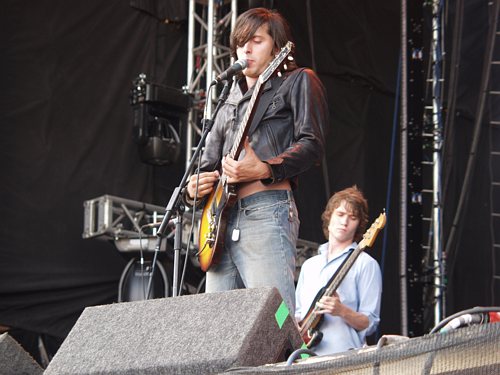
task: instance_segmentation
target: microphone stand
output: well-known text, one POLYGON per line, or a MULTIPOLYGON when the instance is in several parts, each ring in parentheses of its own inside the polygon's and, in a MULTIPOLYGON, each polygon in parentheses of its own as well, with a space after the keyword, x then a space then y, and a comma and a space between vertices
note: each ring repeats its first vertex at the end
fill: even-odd
MULTIPOLYGON (((173 214, 176 212, 174 242, 174 261, 173 272, 172 295, 174 297, 178 295, 178 270, 180 255, 182 244, 182 219, 184 208, 181 197, 188 178, 191 174, 193 168, 208 135, 214 123, 215 118, 222 105, 226 100, 229 93, 230 85, 229 80, 226 80, 222 91, 219 97, 218 102, 211 119, 204 118, 202 121, 204 131, 186 170, 179 184, 174 190, 170 199, 165 209, 165 214, 157 232, 157 241, 154 252, 154 256, 152 262, 152 266, 147 288, 146 299, 149 299, 154 273, 156 267, 157 257, 160 250, 162 240, 165 235, 164 232, 173 214)), ((210 88, 219 82, 215 80, 211 83, 210 88)))

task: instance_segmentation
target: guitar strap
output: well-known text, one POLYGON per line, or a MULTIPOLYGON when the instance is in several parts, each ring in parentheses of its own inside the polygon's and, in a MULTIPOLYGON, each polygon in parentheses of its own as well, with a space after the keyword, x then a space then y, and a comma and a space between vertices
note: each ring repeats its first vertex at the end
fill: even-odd
MULTIPOLYGON (((269 81, 272 85, 270 89, 262 93, 260 98, 250 127, 248 133, 249 137, 253 133, 259 124, 264 114, 272 101, 274 95, 277 91, 285 79, 285 75, 280 76, 276 76, 275 80, 269 81)), ((216 162, 216 170, 220 165, 221 160, 220 158, 217 164, 216 162)))
POLYGON ((335 279, 336 279, 340 272, 344 267, 345 265, 350 259, 349 259, 354 251, 355 251, 355 248, 350 248, 347 253, 347 255, 346 257, 341 264, 334 273, 324 287, 325 288, 332 284, 335 279))

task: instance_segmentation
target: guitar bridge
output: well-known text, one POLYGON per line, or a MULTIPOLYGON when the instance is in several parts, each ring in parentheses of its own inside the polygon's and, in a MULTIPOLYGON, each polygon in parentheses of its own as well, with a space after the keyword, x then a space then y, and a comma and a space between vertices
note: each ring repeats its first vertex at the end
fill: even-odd
POLYGON ((206 237, 206 242, 209 246, 210 248, 213 247, 213 246, 215 242, 215 238, 212 236, 206 236, 207 238, 206 237))
POLYGON ((210 220, 208 231, 205 235, 205 239, 209 247, 213 247, 215 243, 215 236, 216 228, 215 223, 214 216, 213 214, 210 220))

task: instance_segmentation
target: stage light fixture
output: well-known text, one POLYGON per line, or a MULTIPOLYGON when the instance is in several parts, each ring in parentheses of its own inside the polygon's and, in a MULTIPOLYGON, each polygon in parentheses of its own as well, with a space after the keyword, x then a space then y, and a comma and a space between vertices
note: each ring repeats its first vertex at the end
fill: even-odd
POLYGON ((181 143, 179 134, 182 123, 185 123, 191 102, 190 96, 180 90, 148 81, 145 73, 141 73, 133 82, 133 86, 130 95, 130 101, 133 111, 133 137, 138 146, 138 150, 142 161, 148 164, 159 166, 169 165, 178 161, 181 151, 181 143))

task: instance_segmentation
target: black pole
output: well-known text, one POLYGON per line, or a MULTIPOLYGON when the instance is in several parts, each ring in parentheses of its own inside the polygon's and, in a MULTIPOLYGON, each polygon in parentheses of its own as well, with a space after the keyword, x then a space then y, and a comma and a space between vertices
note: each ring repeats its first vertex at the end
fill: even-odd
MULTIPOLYGON (((217 105, 212 115, 212 119, 203 119, 202 122, 204 131, 186 170, 179 184, 174 190, 168 203, 165 209, 165 214, 157 232, 157 242, 155 248, 147 290, 146 296, 149 298, 158 255, 165 230, 171 218, 175 213, 177 217, 175 225, 174 248, 174 272, 172 290, 172 296, 178 296, 178 268, 180 255, 182 236, 182 216, 184 209, 182 198, 182 194, 189 176, 190 176, 197 159, 199 156, 206 139, 213 125, 216 116, 222 105, 226 101, 230 87, 230 82, 226 81, 222 91, 219 97, 217 105)), ((210 86, 217 84, 217 81, 213 81, 210 86)), ((208 105, 208 98, 205 104, 208 105)))

